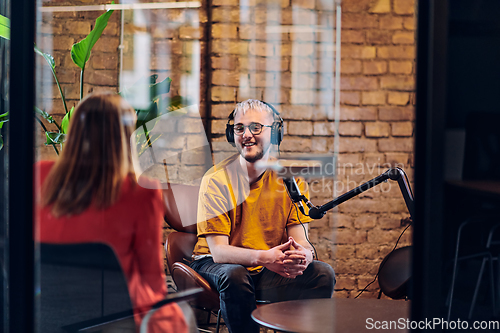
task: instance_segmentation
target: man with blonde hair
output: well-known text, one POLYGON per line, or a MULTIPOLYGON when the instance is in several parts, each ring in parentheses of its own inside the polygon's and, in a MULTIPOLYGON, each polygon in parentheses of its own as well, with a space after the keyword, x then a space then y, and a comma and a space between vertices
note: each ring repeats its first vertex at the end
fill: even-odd
MULTIPOLYGON (((238 104, 229 117, 226 129, 226 139, 240 151, 216 165, 205 174, 200 188, 198 210, 198 241, 193 252, 193 262, 189 265, 219 291, 222 315, 229 331, 234 333, 259 332, 259 327, 251 318, 251 313, 256 307, 256 299, 273 302, 309 298, 331 298, 336 278, 332 267, 325 263, 315 260, 313 248, 307 237, 307 225, 312 219, 299 211, 288 196, 283 182, 275 171, 266 168, 265 162, 274 159, 270 155, 272 145, 279 145, 283 137, 283 121, 278 113, 270 104, 257 100, 248 100, 238 104)), ((298 183, 302 192, 307 195, 306 183, 302 181, 298 183)))

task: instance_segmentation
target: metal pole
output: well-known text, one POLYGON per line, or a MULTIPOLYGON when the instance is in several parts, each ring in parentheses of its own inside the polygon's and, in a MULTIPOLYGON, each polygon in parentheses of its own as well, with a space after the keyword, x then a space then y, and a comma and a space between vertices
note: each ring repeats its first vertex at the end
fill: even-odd
POLYGON ((9 296, 9 332, 34 332, 34 251, 33 228, 33 170, 34 154, 33 150, 34 128, 33 122, 34 102, 34 54, 35 4, 34 0, 11 0, 11 35, 9 105, 10 103, 9 122, 9 157, 8 180, 9 210, 8 214, 9 230, 9 296))

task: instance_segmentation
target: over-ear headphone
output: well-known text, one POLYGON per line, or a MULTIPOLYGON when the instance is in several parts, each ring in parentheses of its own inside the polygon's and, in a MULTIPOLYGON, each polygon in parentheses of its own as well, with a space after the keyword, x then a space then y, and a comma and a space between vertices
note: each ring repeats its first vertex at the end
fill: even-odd
MULTIPOLYGON (((273 121, 271 129, 271 143, 279 146, 283 138, 284 133, 283 130, 283 120, 280 115, 278 111, 270 104, 263 101, 259 101, 270 108, 275 116, 274 118, 279 120, 273 121)), ((234 133, 234 124, 230 124, 231 121, 234 121, 234 116, 236 109, 234 109, 228 117, 228 121, 226 125, 226 138, 229 143, 233 146, 235 146, 234 133)))

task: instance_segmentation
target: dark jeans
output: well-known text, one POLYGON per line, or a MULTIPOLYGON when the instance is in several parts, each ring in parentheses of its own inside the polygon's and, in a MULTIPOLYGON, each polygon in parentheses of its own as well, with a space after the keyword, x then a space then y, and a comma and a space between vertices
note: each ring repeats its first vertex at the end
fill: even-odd
POLYGON ((313 261, 302 274, 294 279, 285 278, 265 268, 258 274, 250 274, 244 266, 235 264, 216 264, 210 256, 193 262, 189 265, 209 282, 214 289, 219 290, 222 315, 230 333, 259 332, 259 327, 251 318, 251 313, 256 307, 256 300, 263 300, 273 302, 301 299, 322 298, 328 298, 332 296, 335 283, 335 277, 333 269, 330 265, 319 261, 313 261))

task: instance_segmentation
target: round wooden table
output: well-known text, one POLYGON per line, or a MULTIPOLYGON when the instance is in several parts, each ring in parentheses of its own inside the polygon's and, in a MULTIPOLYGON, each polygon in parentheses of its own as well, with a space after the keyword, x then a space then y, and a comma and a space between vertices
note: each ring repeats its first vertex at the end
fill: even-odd
POLYGON ((370 299, 354 299, 333 298, 329 299, 310 299, 281 302, 263 305, 253 311, 252 317, 256 322, 265 327, 282 332, 307 333, 330 333, 334 332, 351 333, 356 333, 368 331, 372 332, 385 325, 393 324, 392 329, 383 329, 383 333, 394 332, 406 332, 404 323, 409 317, 410 301, 370 299))

